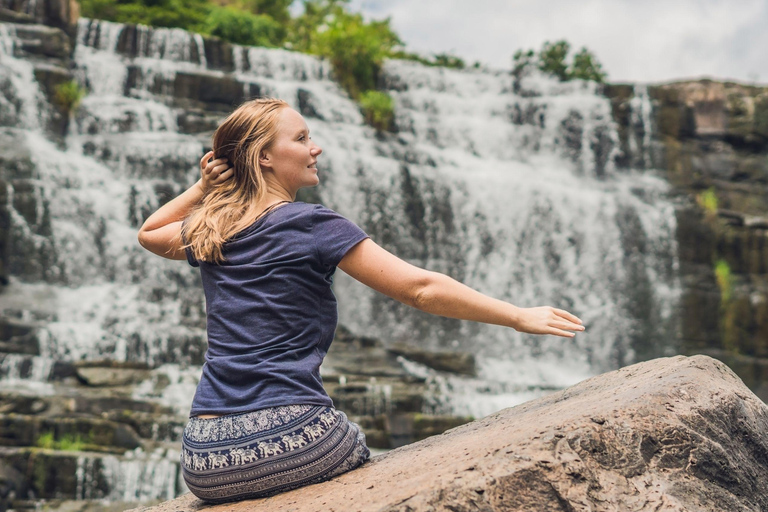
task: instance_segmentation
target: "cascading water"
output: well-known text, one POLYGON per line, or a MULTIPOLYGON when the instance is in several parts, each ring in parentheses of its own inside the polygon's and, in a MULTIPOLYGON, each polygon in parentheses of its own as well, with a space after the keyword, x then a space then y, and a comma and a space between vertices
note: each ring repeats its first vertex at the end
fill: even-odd
POLYGON ((536 73, 515 77, 503 71, 433 69, 405 61, 387 62, 381 84, 395 99, 397 133, 380 136, 364 124, 360 111, 331 78, 329 63, 291 51, 236 47, 222 58, 199 37, 180 30, 154 29, 80 19, 74 58, 78 80, 89 91, 71 122, 64 146, 47 140, 42 129, 45 114, 30 64, 13 57, 14 33, 0 24, 1 80, 7 93, 0 97, 0 117, 34 167, 28 180, 34 187, 36 218, 22 215, 10 199, 12 246, 19 256, 11 260, 11 279, 3 295, 3 314, 35 320, 39 355, 20 357, 39 370, 20 372, 19 356, 5 356, 0 369, 6 378, 46 381, 53 361, 99 360, 140 361, 163 369, 171 383, 162 397, 152 395, 151 386, 138 387, 136 394, 164 400, 187 412, 204 350, 204 304, 197 271, 182 262, 161 259, 140 248, 135 237, 145 216, 198 179, 198 162, 217 123, 240 101, 256 95, 283 97, 305 115, 315 140, 324 150, 319 162, 321 185, 309 195, 357 222, 376 242, 416 265, 449 274, 476 289, 522 307, 549 305, 569 310, 583 319, 588 330, 572 339, 526 335, 510 329, 434 317, 412 310, 372 291, 339 272, 335 285, 342 323, 358 334, 430 348, 470 351, 478 357, 478 378, 446 377, 404 360, 410 371, 432 378, 440 396, 433 406, 437 410, 481 416, 643 357, 673 352, 677 337, 675 307, 678 296, 674 206, 666 197, 667 184, 647 169, 651 105, 639 87, 633 115, 644 135, 633 142, 642 161, 633 168, 616 168, 617 136, 609 103, 590 82, 561 83, 536 73))

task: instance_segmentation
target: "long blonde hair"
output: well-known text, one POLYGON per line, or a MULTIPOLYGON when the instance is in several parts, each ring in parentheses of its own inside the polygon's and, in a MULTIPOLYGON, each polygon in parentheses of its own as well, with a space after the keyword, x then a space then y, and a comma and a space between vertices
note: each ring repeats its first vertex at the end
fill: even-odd
POLYGON ((271 98, 262 98, 244 102, 220 124, 213 136, 214 159, 225 157, 233 168, 233 176, 224 183, 209 190, 192 210, 183 224, 181 236, 187 242, 183 247, 189 247, 197 260, 220 264, 224 259, 222 251, 223 244, 232 237, 252 224, 261 212, 262 202, 266 193, 266 185, 259 162, 260 153, 271 146, 276 138, 279 115, 282 109, 290 106, 285 101, 271 98))

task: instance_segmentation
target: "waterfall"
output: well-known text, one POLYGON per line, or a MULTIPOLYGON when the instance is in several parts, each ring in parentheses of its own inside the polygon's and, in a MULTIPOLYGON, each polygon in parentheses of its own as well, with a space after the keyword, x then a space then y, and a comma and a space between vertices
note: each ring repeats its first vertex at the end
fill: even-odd
MULTIPOLYGON (((136 232, 146 216, 197 179, 199 159, 210 143, 209 133, 239 102, 256 95, 280 96, 305 115, 316 142, 325 150, 319 161, 320 186, 307 194, 354 220, 378 243, 413 264, 448 274, 478 290, 522 307, 549 305, 569 310, 584 320, 588 330, 572 339, 526 335, 510 329, 428 316, 381 296, 339 272, 335 284, 341 322, 358 334, 435 349, 468 350, 478 357, 479 375, 476 379, 431 376, 445 395, 442 408, 463 414, 482 415, 647 356, 674 353, 678 289, 674 207, 665 181, 649 166, 650 108, 647 90, 638 86, 632 115, 643 134, 632 141, 642 163, 617 168, 618 137, 609 102, 595 84, 579 81, 563 83, 534 72, 518 80, 505 70, 431 68, 407 61, 387 61, 380 82, 395 100, 396 133, 378 134, 364 123, 359 109, 332 79, 328 62, 286 50, 233 46, 230 53, 188 32, 80 19, 74 56, 77 81, 89 91, 72 119, 63 145, 48 140, 42 129, 45 114, 30 64, 13 57, 14 33, 0 24, 1 79, 17 101, 0 103, 0 119, 17 118, 13 137, 33 170, 27 180, 34 214, 18 211, 10 199, 12 245, 18 252, 2 302, 5 313, 34 311, 39 355, 44 361, 102 359, 144 362, 174 375, 186 400, 168 399, 182 410, 190 404, 188 371, 198 372, 205 346, 204 303, 196 269, 149 254, 136 243, 136 232)), ((0 374, 19 376, 4 367, 14 362, 5 357, 0 374)))

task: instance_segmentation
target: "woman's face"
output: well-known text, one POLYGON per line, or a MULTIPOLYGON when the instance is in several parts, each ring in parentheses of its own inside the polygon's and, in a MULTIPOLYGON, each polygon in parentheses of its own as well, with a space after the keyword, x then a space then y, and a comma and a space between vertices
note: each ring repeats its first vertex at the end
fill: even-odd
POLYGON ((314 186, 320 182, 317 173, 317 157, 322 153, 322 149, 313 142, 309 135, 309 130, 303 117, 296 111, 290 108, 283 108, 280 113, 277 127, 278 133, 272 146, 268 149, 263 151, 260 163, 265 172, 265 179, 273 179, 278 182, 270 185, 282 187, 293 196, 300 188, 314 186))

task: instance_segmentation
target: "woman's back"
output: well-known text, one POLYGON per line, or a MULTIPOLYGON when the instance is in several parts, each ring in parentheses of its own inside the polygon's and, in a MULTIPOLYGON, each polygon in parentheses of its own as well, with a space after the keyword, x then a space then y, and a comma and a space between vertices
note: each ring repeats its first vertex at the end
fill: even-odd
POLYGON ((332 276, 339 261, 349 249, 367 237, 359 227, 331 210, 318 205, 296 202, 280 206, 226 243, 224 249, 225 262, 221 264, 200 263, 187 251, 189 263, 200 268, 206 298, 208 341, 206 361, 190 415, 238 413, 268 407, 297 404, 333 405, 322 386, 319 367, 332 341, 337 321, 336 300, 331 290, 332 276))

